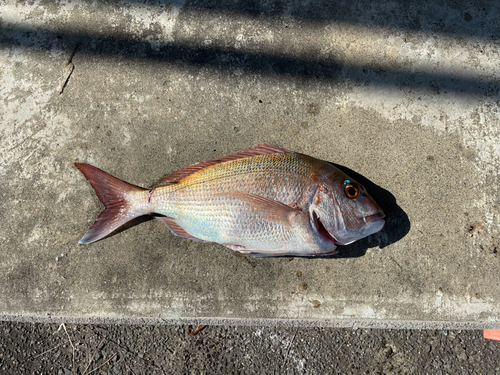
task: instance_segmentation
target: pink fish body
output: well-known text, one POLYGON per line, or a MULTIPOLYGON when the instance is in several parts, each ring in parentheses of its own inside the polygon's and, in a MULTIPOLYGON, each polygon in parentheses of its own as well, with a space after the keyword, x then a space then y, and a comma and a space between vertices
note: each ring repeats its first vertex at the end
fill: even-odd
POLYGON ((105 208, 94 224, 79 242, 83 244, 92 243, 108 235, 127 222, 142 215, 153 215, 164 222, 174 234, 197 241, 215 242, 237 251, 258 256, 322 256, 336 253, 336 246, 348 244, 381 230, 384 225, 384 213, 360 184, 352 180, 341 171, 327 162, 281 148, 267 145, 259 145, 252 149, 216 160, 197 163, 181 169, 164 179, 154 189, 144 189, 124 182, 88 164, 76 163, 93 187, 105 208))

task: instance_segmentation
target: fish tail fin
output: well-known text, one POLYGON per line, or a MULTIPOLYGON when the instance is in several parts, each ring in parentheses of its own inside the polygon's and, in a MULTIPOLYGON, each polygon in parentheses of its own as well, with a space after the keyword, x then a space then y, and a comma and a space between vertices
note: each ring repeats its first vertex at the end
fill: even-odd
POLYGON ((89 244, 105 237, 127 222, 138 217, 149 213, 139 204, 142 197, 134 196, 134 193, 147 191, 148 190, 125 182, 93 166, 83 163, 75 163, 75 165, 85 176, 95 191, 99 199, 105 208, 100 214, 92 226, 87 232, 79 241, 80 244, 89 244))

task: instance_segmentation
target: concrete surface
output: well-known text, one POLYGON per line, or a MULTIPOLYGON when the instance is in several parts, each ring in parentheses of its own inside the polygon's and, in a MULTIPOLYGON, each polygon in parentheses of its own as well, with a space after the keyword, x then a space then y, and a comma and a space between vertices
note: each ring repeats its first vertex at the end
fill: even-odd
POLYGON ((453 1, 245 2, 93 2, 70 0, 57 2, 0 3, 0 306, 2 319, 35 321, 114 322, 195 322, 251 324, 289 324, 369 327, 500 328, 499 200, 500 132, 499 5, 494 1, 459 3, 453 1), (343 249, 338 257, 327 259, 253 259, 213 244, 201 244, 173 236, 161 222, 148 221, 87 247, 76 244, 102 209, 90 186, 72 164, 76 161, 90 163, 134 184, 149 187, 165 175, 191 163, 222 156, 264 141, 336 163, 365 185, 388 215, 384 231, 343 249), (74 69, 61 95, 71 52, 74 69))

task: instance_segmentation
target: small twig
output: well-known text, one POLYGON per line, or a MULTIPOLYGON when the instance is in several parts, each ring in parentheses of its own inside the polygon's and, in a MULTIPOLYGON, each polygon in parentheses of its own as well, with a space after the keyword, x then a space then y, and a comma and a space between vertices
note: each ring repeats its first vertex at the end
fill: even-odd
POLYGON ((75 368, 75 350, 74 345, 73 345, 70 337, 67 331, 66 327, 64 323, 62 323, 59 327, 58 331, 62 328, 60 327, 64 328, 64 330, 66 333, 69 340, 70 344, 72 348, 72 353, 73 371, 73 375, 77 374, 76 373, 75 368))
POLYGON ((344 339, 344 340, 336 351, 335 354, 339 353, 338 352, 344 344, 349 338, 349 334, 348 332, 346 339, 344 339))
POLYGON ((391 256, 389 256, 390 259, 402 270, 403 270, 403 267, 391 256))
POLYGON ((297 327, 288 347, 284 360, 282 365, 282 369, 284 368, 289 352, 292 344, 294 340, 296 335, 299 328, 300 327, 297 327))
POLYGON ((193 332, 190 331, 190 325, 187 325, 186 329, 188 334, 192 336, 194 336, 200 332, 200 331, 206 327, 206 325, 201 325, 198 329, 193 332))
POLYGON ((64 79, 60 87, 60 96, 63 92, 65 88, 74 69, 74 65, 72 61, 73 58, 80 44, 80 42, 78 42, 73 50, 70 55, 68 59, 66 64, 67 68, 64 75, 64 79))
POLYGON ((56 346, 39 354, 33 356, 28 358, 29 359, 33 359, 43 355, 56 349, 62 345, 63 344, 60 344, 56 346))
POLYGON ((73 63, 69 63, 65 73, 64 75, 64 79, 61 85, 60 91, 60 95, 62 94, 64 90, 74 69, 74 65, 73 63))
POLYGON ((103 343, 104 339, 102 339, 94 351, 90 360, 89 363, 85 369, 83 373, 83 375, 86 375, 89 368, 92 362, 95 355, 102 343, 103 343))
POLYGON ((132 374, 132 375, 136 375, 135 374, 131 368, 126 364, 125 365, 127 368, 132 374))
POLYGON ((97 371, 97 370, 105 365, 113 358, 119 353, 117 352, 115 352, 108 360, 98 367, 94 369, 87 374, 88 375, 95 371, 97 371))

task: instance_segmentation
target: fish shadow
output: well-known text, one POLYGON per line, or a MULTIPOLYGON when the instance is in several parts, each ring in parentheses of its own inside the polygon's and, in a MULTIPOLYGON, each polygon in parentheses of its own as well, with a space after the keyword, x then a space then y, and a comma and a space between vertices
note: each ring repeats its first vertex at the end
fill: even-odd
POLYGON ((145 215, 138 217, 131 220, 127 222, 106 236, 102 238, 95 242, 97 242, 102 241, 109 238, 114 236, 135 226, 155 219, 157 215, 145 215))
POLYGON ((406 235, 410 231, 411 225, 408 216, 404 211, 396 202, 396 198, 387 190, 377 185, 358 173, 344 166, 331 163, 331 164, 365 187, 367 191, 384 212, 386 216, 384 228, 380 231, 374 234, 357 241, 350 245, 338 247, 338 253, 334 255, 328 256, 328 258, 352 258, 364 256, 368 248, 372 248, 377 246, 382 249, 398 241, 406 235))

